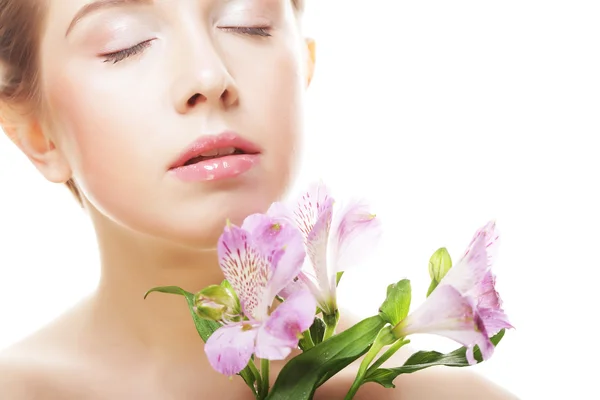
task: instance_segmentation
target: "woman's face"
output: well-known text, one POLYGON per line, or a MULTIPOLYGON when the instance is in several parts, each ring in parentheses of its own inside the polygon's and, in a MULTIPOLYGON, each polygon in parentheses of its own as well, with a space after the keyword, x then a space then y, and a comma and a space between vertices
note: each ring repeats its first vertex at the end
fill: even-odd
POLYGON ((41 47, 41 84, 48 106, 52 129, 50 133, 79 188, 95 209, 116 223, 146 234, 198 245, 213 245, 227 218, 237 223, 248 214, 263 211, 285 192, 295 167, 302 119, 302 98, 309 75, 309 60, 306 43, 301 37, 291 1, 286 0, 62 0, 49 2, 49 12, 41 47))

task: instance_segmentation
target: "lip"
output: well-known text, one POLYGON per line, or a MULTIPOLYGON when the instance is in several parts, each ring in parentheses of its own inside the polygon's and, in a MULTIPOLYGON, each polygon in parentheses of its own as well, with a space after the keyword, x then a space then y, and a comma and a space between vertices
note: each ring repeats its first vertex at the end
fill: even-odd
POLYGON ((180 180, 187 182, 213 181, 236 177, 251 169, 257 164, 260 159, 261 149, 255 144, 250 141, 245 139, 233 132, 224 132, 218 135, 203 136, 190 144, 172 164, 168 171, 180 180), (204 153, 219 149, 232 147, 241 150, 242 154, 233 154, 204 160, 188 165, 184 165, 191 159, 199 156, 204 153))
POLYGON ((169 169, 176 169, 184 166, 187 161, 209 151, 221 148, 233 147, 242 150, 245 154, 252 155, 260 154, 261 150, 259 146, 243 138, 234 132, 224 132, 220 134, 205 136, 199 138, 190 144, 182 153, 175 162, 171 165, 169 169))

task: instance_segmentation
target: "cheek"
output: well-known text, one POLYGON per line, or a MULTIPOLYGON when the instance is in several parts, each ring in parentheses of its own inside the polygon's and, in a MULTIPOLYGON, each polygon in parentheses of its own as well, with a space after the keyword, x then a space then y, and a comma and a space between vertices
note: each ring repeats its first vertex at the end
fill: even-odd
POLYGON ((125 91, 122 82, 96 81, 93 74, 83 74, 79 71, 72 70, 69 74, 55 74, 52 79, 47 81, 47 91, 53 115, 60 119, 56 123, 59 143, 69 161, 76 181, 86 196, 93 201, 117 201, 124 198, 120 193, 144 190, 144 182, 153 181, 153 177, 158 177, 160 163, 152 162, 152 141, 157 139, 150 134, 151 127, 144 115, 150 104, 144 104, 144 96, 136 95, 137 91, 129 85, 129 90, 125 91), (139 166, 144 166, 145 179, 140 179, 139 166))
POLYGON ((300 59, 297 49, 293 46, 282 46, 278 51, 271 54, 267 57, 258 57, 243 63, 239 63, 242 67, 236 71, 237 82, 240 86, 241 100, 249 110, 246 116, 252 119, 253 123, 265 149, 265 157, 264 164, 276 177, 277 184, 288 184, 285 180, 289 179, 289 174, 294 170, 298 159, 303 128, 303 101, 305 89, 300 59))

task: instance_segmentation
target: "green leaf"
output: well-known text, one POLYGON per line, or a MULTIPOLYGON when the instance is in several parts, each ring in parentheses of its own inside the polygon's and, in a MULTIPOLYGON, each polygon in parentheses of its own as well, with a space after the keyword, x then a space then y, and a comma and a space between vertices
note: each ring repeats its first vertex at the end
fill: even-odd
POLYGON ((389 285, 387 289, 387 297, 379 309, 381 317, 387 322, 394 326, 403 320, 408 314, 411 301, 411 285, 409 279, 403 279, 397 283, 389 285))
MULTIPOLYGON (((190 311, 192 315, 193 321, 197 331, 204 342, 206 342, 211 335, 221 326, 219 323, 214 321, 201 319, 194 311, 194 294, 186 291, 184 289, 174 286, 167 286, 163 287, 155 287, 146 292, 144 299, 152 292, 158 292, 179 295, 185 297, 190 311)), ((247 367, 239 373, 239 374, 250 388, 254 390, 255 377, 249 367, 247 367)))
POLYGON ((280 372, 267 399, 272 400, 307 400, 311 399, 317 387, 367 352, 369 348, 385 324, 384 320, 379 316, 373 316, 362 321, 345 331, 333 336, 316 346, 290 360, 280 372))
MULTIPOLYGON (((402 374, 407 374, 431 367, 438 366, 461 367, 469 366, 466 356, 466 347, 462 347, 454 351, 446 354, 434 351, 420 351, 412 355, 405 363, 402 367, 394 368, 380 368, 367 375, 363 382, 375 382, 387 388, 395 388, 393 382, 396 377, 402 374)), ((490 339, 494 346, 498 344, 504 335, 505 331, 504 329, 490 339)), ((481 352, 478 346, 474 347, 474 357, 478 362, 482 362, 481 352)))
POLYGON ((218 322, 201 319, 194 311, 194 294, 175 286, 168 286, 164 287, 158 287, 151 289, 145 294, 144 298, 146 298, 149 293, 154 292, 159 292, 184 296, 187 302, 197 331, 204 342, 206 342, 210 336, 215 331, 221 326, 218 322))

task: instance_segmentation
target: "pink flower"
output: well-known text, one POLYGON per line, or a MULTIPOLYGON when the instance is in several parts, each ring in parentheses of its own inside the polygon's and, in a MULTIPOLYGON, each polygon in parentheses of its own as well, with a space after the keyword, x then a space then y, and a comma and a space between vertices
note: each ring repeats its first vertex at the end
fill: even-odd
POLYGON ((239 373, 248 363, 253 353, 261 359, 278 360, 286 358, 298 344, 300 334, 309 328, 314 319, 316 303, 309 291, 299 291, 287 299, 273 313, 269 312, 276 295, 298 275, 305 257, 302 236, 294 225, 284 222, 277 222, 265 215, 255 214, 246 218, 241 228, 228 224, 218 243, 219 262, 225 276, 239 297, 243 313, 247 320, 225 324, 212 334, 206 342, 205 351, 213 368, 219 372, 228 375, 239 373))
POLYGON ((476 233, 463 257, 446 275, 424 303, 394 328, 395 336, 402 337, 418 333, 426 333, 442 335, 458 342, 467 347, 466 355, 470 364, 476 363, 473 354, 474 345, 478 345, 484 360, 492 356, 494 347, 489 338, 504 328, 513 328, 501 307, 501 299, 495 288, 495 278, 491 269, 497 250, 499 236, 493 221, 486 225, 476 233))
POLYGON ((336 281, 337 273, 364 263, 372 248, 379 238, 381 233, 380 221, 370 212, 367 203, 355 200, 338 209, 334 209, 334 201, 326 187, 320 182, 314 184, 289 207, 281 203, 275 203, 267 214, 285 220, 292 220, 303 234, 308 256, 297 279, 282 291, 281 296, 285 298, 296 291, 308 288, 314 295, 321 309, 327 314, 333 314, 337 310, 336 297, 336 281))

